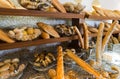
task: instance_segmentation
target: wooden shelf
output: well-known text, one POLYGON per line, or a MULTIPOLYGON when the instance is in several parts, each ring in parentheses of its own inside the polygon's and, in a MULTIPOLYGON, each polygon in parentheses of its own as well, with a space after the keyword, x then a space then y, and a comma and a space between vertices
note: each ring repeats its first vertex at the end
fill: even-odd
POLYGON ((0 50, 10 49, 17 48, 25 47, 30 46, 34 46, 44 44, 58 42, 62 42, 67 41, 74 40, 78 39, 78 37, 76 34, 75 36, 65 37, 58 38, 44 39, 39 39, 31 41, 21 42, 16 42, 11 44, 7 43, 1 43, 0 46, 0 50))
POLYGON ((100 20, 120 20, 120 17, 112 17, 100 16, 90 15, 92 16, 88 16, 87 19, 100 20))
POLYGON ((36 16, 45 17, 58 18, 68 18, 68 19, 72 18, 70 19, 75 18, 84 18, 85 13, 78 14, 70 13, 65 13, 55 12, 57 13, 53 12, 46 12, 35 10, 31 10, 17 9, 10 9, 0 8, 0 15, 7 15, 20 16, 36 16))
MULTIPOLYGON (((97 35, 97 33, 92 33, 88 35, 91 37, 96 37, 97 35)), ((113 34, 115 34, 120 33, 120 31, 114 31, 113 34)), ((104 36, 106 32, 104 32, 103 34, 104 36)))

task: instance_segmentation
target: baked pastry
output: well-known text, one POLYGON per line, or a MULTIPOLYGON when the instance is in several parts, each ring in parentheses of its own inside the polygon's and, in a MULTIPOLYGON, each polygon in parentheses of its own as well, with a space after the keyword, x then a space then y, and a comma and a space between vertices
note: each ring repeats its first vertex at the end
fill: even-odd
POLYGON ((56 38, 57 38, 61 37, 59 35, 52 26, 49 25, 41 22, 38 22, 37 24, 39 28, 40 28, 52 36, 56 38))
POLYGON ((4 41, 8 43, 14 43, 15 41, 8 36, 1 28, 0 30, 0 40, 4 41))
POLYGON ((92 33, 98 33, 98 29, 94 27, 88 27, 88 30, 92 33))
POLYGON ((57 8, 60 12, 65 13, 66 13, 66 11, 62 4, 57 0, 51 0, 51 2, 55 8, 57 8))
POLYGON ((94 6, 93 7, 93 8, 96 12, 97 13, 102 16, 106 16, 104 13, 104 9, 94 6))
POLYGON ((48 33, 44 32, 42 32, 40 36, 44 39, 49 39, 50 37, 50 35, 48 33))

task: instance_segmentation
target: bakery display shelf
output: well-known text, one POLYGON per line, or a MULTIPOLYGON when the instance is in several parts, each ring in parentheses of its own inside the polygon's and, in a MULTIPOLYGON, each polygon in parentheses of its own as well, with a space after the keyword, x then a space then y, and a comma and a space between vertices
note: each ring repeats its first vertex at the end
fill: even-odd
POLYGON ((101 16, 93 15, 91 15, 87 17, 87 19, 100 20, 120 20, 120 17, 113 17, 101 16))
POLYGON ((45 44, 57 42, 62 42, 71 40, 75 40, 78 39, 77 35, 73 36, 67 37, 56 38, 46 39, 37 39, 32 41, 20 42, 10 43, 12 44, 6 43, 1 43, 0 46, 0 50, 10 49, 17 48, 25 47, 29 46, 33 46, 43 44, 45 44))
POLYGON ((34 10, 30 10, 18 9, 12 9, 0 8, 0 15, 8 15, 21 16, 36 16, 45 17, 58 18, 66 18, 70 19, 75 18, 84 18, 85 13, 76 14, 72 13, 65 13, 55 12, 57 13, 53 12, 46 12, 34 10))
MULTIPOLYGON (((97 33, 92 33, 88 35, 91 37, 96 37, 97 35, 97 33)), ((114 31, 113 34, 115 34, 120 33, 120 31, 114 31)), ((107 32, 104 32, 104 36, 105 34, 107 32)))

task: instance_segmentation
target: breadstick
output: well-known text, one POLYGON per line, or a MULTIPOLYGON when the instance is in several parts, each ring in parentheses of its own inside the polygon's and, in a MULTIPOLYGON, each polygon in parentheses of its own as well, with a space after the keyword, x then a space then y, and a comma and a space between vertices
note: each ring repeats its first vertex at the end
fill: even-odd
POLYGON ((79 41, 81 45, 81 48, 84 49, 84 45, 83 41, 82 36, 77 27, 75 25, 74 28, 78 36, 79 41))
POLYGON ((63 51, 61 46, 60 45, 57 49, 58 54, 57 61, 57 67, 56 72, 57 74, 56 79, 64 79, 64 70, 63 57, 63 52, 61 51, 63 51))
POLYGON ((83 26, 84 36, 84 49, 89 49, 89 45, 88 32, 88 28, 86 24, 84 23, 83 22, 83 26))
POLYGON ((66 13, 66 11, 62 4, 57 0, 51 0, 52 4, 61 12, 66 13))
POLYGON ((8 37, 9 36, 0 29, 0 40, 2 40, 8 43, 14 43, 15 41, 8 37))
POLYGON ((111 25, 111 27, 109 28, 107 33, 106 33, 104 38, 102 42, 102 52, 104 52, 105 47, 107 43, 109 40, 109 39, 113 32, 115 27, 116 27, 116 26, 118 22, 116 21, 114 21, 111 25))
POLYGON ((103 21, 102 23, 100 23, 97 36, 96 49, 96 62, 98 62, 101 66, 102 60, 101 50, 102 46, 102 39, 104 26, 104 25, 103 21))
POLYGON ((96 77, 101 79, 100 76, 101 78, 101 74, 94 69, 88 64, 76 55, 72 52, 71 51, 67 51, 67 55, 72 59, 80 66, 86 71, 91 74, 92 74, 96 77))

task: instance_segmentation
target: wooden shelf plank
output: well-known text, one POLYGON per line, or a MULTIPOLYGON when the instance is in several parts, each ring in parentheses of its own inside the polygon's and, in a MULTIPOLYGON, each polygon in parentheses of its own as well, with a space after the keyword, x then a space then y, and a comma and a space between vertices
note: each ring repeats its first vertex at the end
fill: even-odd
POLYGON ((35 10, 31 10, 17 9, 10 9, 0 8, 0 15, 7 15, 20 16, 36 16, 45 17, 58 18, 68 18, 68 19, 72 18, 70 19, 75 18, 84 18, 84 14, 86 13, 77 14, 71 13, 65 13, 55 12, 57 13, 53 12, 46 12, 35 10))
POLYGON ((120 20, 120 17, 112 17, 100 16, 91 15, 90 17, 89 15, 87 19, 100 20, 120 20))
POLYGON ((21 42, 16 42, 11 44, 7 43, 4 43, 0 44, 0 50, 10 49, 17 48, 25 47, 30 46, 34 46, 42 44, 52 43, 57 42, 62 42, 67 41, 74 40, 78 39, 77 35, 73 36, 67 37, 56 38, 46 39, 40 39, 31 41, 21 42))

